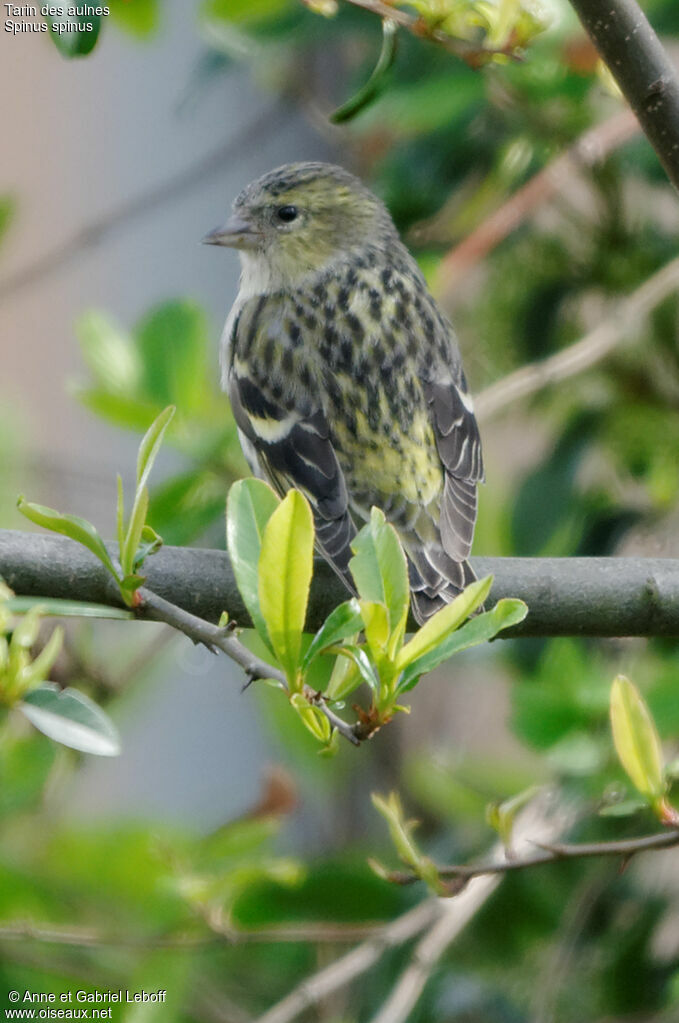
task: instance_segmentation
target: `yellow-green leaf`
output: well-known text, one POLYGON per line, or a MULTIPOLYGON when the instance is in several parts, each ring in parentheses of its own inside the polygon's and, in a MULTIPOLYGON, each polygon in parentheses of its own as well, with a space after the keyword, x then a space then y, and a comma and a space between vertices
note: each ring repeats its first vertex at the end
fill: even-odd
POLYGON ((389 620, 387 608, 383 604, 372 601, 360 600, 360 606, 367 643, 376 662, 386 652, 389 640, 389 620))
POLYGON ((137 490, 139 491, 145 486, 161 445, 166 430, 176 411, 175 406, 169 405, 155 419, 142 439, 138 452, 137 465, 137 490))
POLYGON ((301 493, 292 489, 270 517, 263 534, 258 573, 259 604, 274 652, 283 667, 292 689, 297 685, 301 656, 301 641, 313 568, 314 527, 310 507, 301 493))
POLYGON ((621 763, 637 790, 655 806, 662 801, 666 788, 663 769, 663 755, 657 730, 642 696, 636 688, 625 676, 619 675, 614 680, 611 691, 610 712, 614 744, 621 763))
POLYGON ((305 726, 317 740, 325 744, 329 743, 331 739, 331 728, 327 718, 323 715, 321 711, 309 704, 305 696, 301 692, 291 694, 291 702, 305 726))
POLYGON ((74 515, 64 514, 45 506, 26 501, 24 497, 20 496, 17 502, 17 508, 23 515, 36 524, 60 534, 65 535, 86 547, 101 561, 117 581, 119 577, 108 552, 96 529, 90 522, 74 515))
POLYGON ((493 577, 488 576, 467 586, 464 591, 449 604, 439 611, 415 633, 413 637, 401 650, 397 660, 397 669, 401 671, 417 658, 430 652, 451 632, 458 628, 485 600, 491 589, 493 577))
POLYGON ((362 528, 352 542, 353 557, 349 566, 360 597, 364 600, 384 604, 389 614, 390 656, 394 656, 404 634, 408 611, 410 594, 406 559, 395 530, 386 520, 382 511, 374 507, 371 511, 370 521, 362 528))
POLYGON ((261 638, 268 644, 267 630, 259 606, 259 592, 258 569, 263 535, 268 521, 279 504, 279 499, 268 484, 261 480, 252 478, 237 481, 230 489, 227 501, 226 528, 227 545, 237 585, 251 619, 261 638))

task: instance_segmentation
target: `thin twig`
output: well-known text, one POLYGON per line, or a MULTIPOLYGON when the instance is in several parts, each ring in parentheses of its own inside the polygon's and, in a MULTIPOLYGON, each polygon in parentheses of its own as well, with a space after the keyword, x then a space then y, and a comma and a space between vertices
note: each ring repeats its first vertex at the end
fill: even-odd
POLYGON ((206 946, 223 942, 224 938, 214 933, 208 934, 200 934, 184 933, 160 936, 130 935, 108 935, 89 928, 62 928, 43 923, 37 924, 26 921, 17 921, 10 923, 0 924, 0 941, 24 942, 22 941, 82 947, 122 947, 158 949, 187 948, 206 946))
POLYGON ((401 975, 390 996, 381 1009, 370 1023, 393 1023, 406 1019, 419 997, 428 979, 442 955, 468 922, 477 912, 499 884, 498 878, 479 878, 454 900, 445 902, 442 915, 418 943, 408 966, 401 975))
MULTIPOLYGON (((608 842, 590 843, 557 844, 534 840, 532 844, 542 850, 526 856, 467 865, 445 865, 437 868, 441 879, 469 880, 488 875, 499 875, 553 863, 561 860, 603 857, 621 857, 626 860, 645 851, 671 848, 679 845, 679 830, 672 830, 648 836, 608 842)), ((393 871, 388 874, 388 880, 400 884, 412 884, 421 879, 412 872, 393 871)))
POLYGON ((533 985, 534 995, 533 1004, 527 1016, 536 1023, 554 1023, 558 1003, 563 989, 572 973, 573 962, 580 938, 590 922, 599 912, 601 895, 609 888, 612 880, 609 871, 600 863, 592 878, 592 872, 586 872, 584 882, 580 884, 566 906, 552 944, 544 963, 535 977, 533 985))
POLYGON ((387 949, 400 946, 414 937, 441 915, 442 910, 440 900, 431 898, 426 900, 385 926, 378 935, 374 936, 304 981, 280 1002, 258 1019, 256 1023, 288 1023, 309 1007, 314 1005, 368 970, 378 961, 387 949))
MULTIPOLYGON (((455 898, 443 900, 443 914, 416 946, 410 963, 398 980, 391 994, 370 1023, 405 1023, 439 960, 449 946, 485 903, 501 881, 500 873, 488 876, 472 878, 463 890, 458 890, 455 898)), ((516 853, 532 845, 528 835, 539 836, 542 841, 552 841, 570 825, 573 808, 555 799, 549 790, 543 790, 516 818, 513 835, 513 848, 516 853)), ((506 854, 502 846, 497 843, 492 852, 493 861, 502 861, 506 854)))
POLYGON ((523 367, 482 391, 476 398, 476 409, 480 419, 487 420, 517 401, 541 390, 551 384, 562 381, 580 373, 599 362, 609 354, 634 331, 638 329, 640 321, 666 298, 679 288, 679 257, 651 276, 627 298, 616 304, 613 314, 578 341, 547 359, 523 367))
POLYGON ((0 941, 29 942, 85 947, 121 947, 162 949, 200 947, 223 943, 235 944, 332 943, 353 943, 381 934, 386 926, 382 923, 348 924, 322 921, 253 930, 241 930, 206 914, 204 918, 210 929, 210 933, 180 933, 157 936, 108 934, 89 928, 58 927, 48 924, 22 921, 0 924, 0 941))
MULTIPOLYGON (((286 693, 290 691, 284 673, 254 654, 241 643, 231 629, 217 626, 188 612, 142 586, 137 592, 139 602, 136 609, 140 616, 168 624, 213 652, 222 651, 243 669, 249 680, 274 679, 286 693)), ((308 694, 313 705, 326 717, 332 728, 354 745, 358 745, 366 735, 360 724, 350 725, 328 707, 321 694, 308 694)))
MULTIPOLYGON (((258 1019, 255 1023, 289 1023, 307 1009, 369 970, 387 950, 404 944, 426 928, 431 928, 416 948, 412 963, 405 972, 383 1010, 373 1023, 395 1023, 407 1017, 400 1014, 407 1002, 412 1007, 437 960, 447 946, 473 916, 500 882, 500 877, 475 878, 456 899, 428 899, 384 928, 381 934, 362 944, 300 984, 289 995, 258 1019)), ((570 823, 571 811, 554 800, 550 792, 544 791, 516 818, 515 831, 517 849, 526 841, 521 835, 531 833, 547 841, 556 838, 570 823)), ((502 847, 497 845, 493 854, 498 857, 505 855, 502 847)))
POLYGON ((239 929, 225 916, 220 907, 199 911, 209 929, 215 934, 234 944, 291 943, 353 943, 381 935, 388 922, 376 922, 346 923, 315 921, 248 930, 239 929))
POLYGON ((201 979, 200 988, 196 988, 192 997, 196 1000, 192 1008, 202 1023, 252 1023, 252 1016, 230 999, 226 997, 223 990, 218 989, 216 985, 203 975, 201 979))

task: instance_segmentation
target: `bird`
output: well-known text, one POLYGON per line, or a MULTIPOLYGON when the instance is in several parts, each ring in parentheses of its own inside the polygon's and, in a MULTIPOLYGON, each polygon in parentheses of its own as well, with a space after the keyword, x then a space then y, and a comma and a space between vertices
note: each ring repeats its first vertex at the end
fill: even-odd
POLYGON ((248 184, 234 201, 230 218, 203 238, 205 243, 237 249, 242 263, 239 290, 224 327, 220 349, 222 384, 231 404, 243 451, 254 474, 268 481, 281 497, 293 487, 305 494, 313 513, 317 548, 353 593, 350 565, 352 540, 377 505, 395 529, 407 557, 413 616, 422 625, 476 578, 468 561, 477 513, 477 484, 485 479, 480 436, 453 326, 430 293, 420 269, 401 239, 386 206, 360 179, 340 166, 322 162, 295 162, 274 169, 248 184))

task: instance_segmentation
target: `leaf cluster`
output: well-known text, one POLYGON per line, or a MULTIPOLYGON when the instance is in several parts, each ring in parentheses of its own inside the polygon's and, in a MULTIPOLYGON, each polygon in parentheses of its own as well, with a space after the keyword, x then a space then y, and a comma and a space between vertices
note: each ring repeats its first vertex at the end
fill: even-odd
POLYGON ((44 608, 39 604, 33 606, 16 621, 11 613, 12 593, 0 578, 0 724, 6 732, 8 710, 16 709, 38 730, 55 741, 79 751, 102 756, 113 756, 119 754, 120 746, 117 731, 105 713, 85 694, 72 687, 63 689, 48 679, 61 649, 64 632, 60 626, 54 630, 35 657, 30 653, 37 640, 44 608))
POLYGON ((353 541, 350 568, 357 594, 334 609, 309 642, 303 635, 313 569, 314 527, 310 507, 301 493, 291 490, 281 502, 265 482, 247 478, 232 485, 227 504, 227 542, 238 587, 256 630, 273 662, 283 670, 292 704, 309 730, 322 742, 329 745, 334 738, 329 719, 313 705, 320 698, 340 706, 364 683, 372 695, 369 707, 358 711, 367 735, 389 721, 395 712, 406 709, 398 701, 426 674, 460 651, 491 639, 502 630, 522 620, 528 609, 520 600, 503 599, 490 611, 484 611, 467 621, 488 597, 492 582, 491 576, 469 586, 406 641, 410 596, 406 558, 395 531, 377 507, 353 541))

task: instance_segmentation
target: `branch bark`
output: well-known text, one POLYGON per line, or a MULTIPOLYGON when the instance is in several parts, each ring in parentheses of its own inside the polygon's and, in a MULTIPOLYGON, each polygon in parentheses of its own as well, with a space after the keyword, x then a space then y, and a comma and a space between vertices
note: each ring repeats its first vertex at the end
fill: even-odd
POLYGON ((611 72, 657 154, 671 182, 679 191, 679 79, 677 72, 636 0, 571 0, 572 5, 595 46, 611 72))
MULTIPOLYGON (((526 620, 503 636, 654 636, 679 637, 679 559, 623 558, 471 558, 478 577, 491 573, 495 579, 491 595, 493 601, 506 597, 521 597, 530 607, 526 620)), ((118 591, 105 569, 88 551, 65 537, 0 529, 0 574, 17 595, 87 601, 121 607, 118 591)), ((238 626, 251 624, 236 585, 228 554, 222 551, 166 547, 146 561, 147 587, 157 596, 202 619, 216 623, 224 610, 238 626)), ((346 591, 325 561, 317 561, 306 628, 317 629, 336 605, 346 599, 346 591)))

